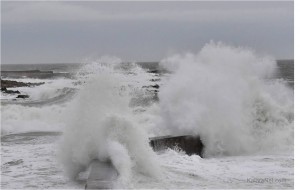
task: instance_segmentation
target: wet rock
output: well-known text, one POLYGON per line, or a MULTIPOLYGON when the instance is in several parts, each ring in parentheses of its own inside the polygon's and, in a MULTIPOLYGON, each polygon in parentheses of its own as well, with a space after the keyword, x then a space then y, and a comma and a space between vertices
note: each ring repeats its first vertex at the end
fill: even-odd
POLYGON ((23 87, 27 87, 36 86, 44 84, 44 82, 38 83, 29 83, 29 82, 27 83, 21 82, 10 80, 5 80, 1 79, 1 89, 4 88, 8 88, 23 87))
POLYGON ((150 79, 151 82, 157 82, 161 80, 162 79, 157 78, 159 79, 150 79))
POLYGON ((7 162, 3 165, 8 165, 12 166, 22 164, 23 162, 23 160, 21 159, 18 160, 7 162))
POLYGON ((160 86, 157 84, 154 85, 144 86, 141 88, 150 88, 159 89, 160 86))
POLYGON ((21 93, 17 90, 15 91, 11 90, 7 90, 7 88, 5 87, 1 87, 1 91, 8 94, 19 94, 21 93))
POLYGON ((160 71, 156 69, 154 70, 149 70, 146 72, 150 73, 159 74, 160 72, 160 71))
POLYGON ((15 91, 11 90, 7 90, 3 92, 6 92, 4 93, 11 94, 19 94, 21 93, 17 90, 15 91))
POLYGON ((2 80, 1 78, 1 88, 6 88, 21 87, 28 86, 26 83, 20 82, 9 80, 2 80))
POLYGON ((15 98, 23 98, 21 99, 29 98, 29 95, 19 95, 15 98))
POLYGON ((149 86, 156 89, 159 89, 160 86, 157 84, 149 86))

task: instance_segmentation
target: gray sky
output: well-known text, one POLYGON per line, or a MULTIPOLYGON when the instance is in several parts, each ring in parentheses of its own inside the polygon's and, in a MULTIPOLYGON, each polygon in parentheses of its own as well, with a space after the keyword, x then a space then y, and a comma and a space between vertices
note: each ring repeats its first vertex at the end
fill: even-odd
POLYGON ((47 1, 41 2, 7 2, 1 2, 1 46, 2 64, 17 63, 35 63, 80 62, 85 59, 96 59, 103 55, 119 56, 123 61, 157 61, 172 53, 197 52, 202 48, 204 44, 212 40, 221 41, 230 45, 249 47, 254 49, 257 53, 271 55, 278 59, 285 58, 293 58, 294 54, 294 19, 293 2, 155 2, 51 2, 47 1))

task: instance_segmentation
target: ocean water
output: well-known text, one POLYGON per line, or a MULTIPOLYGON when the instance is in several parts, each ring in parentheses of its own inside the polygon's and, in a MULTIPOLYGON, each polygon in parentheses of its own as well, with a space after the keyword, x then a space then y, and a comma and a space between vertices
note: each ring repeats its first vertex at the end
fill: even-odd
POLYGON ((42 86, 16 88, 23 94, 28 94, 30 98, 23 100, 16 100, 14 95, 1 94, 1 189, 84 189, 88 164, 93 159, 111 159, 120 174, 118 181, 114 184, 116 188, 158 188, 162 189, 185 188, 231 188, 248 189, 293 188, 294 182, 294 117, 293 60, 276 61, 271 57, 261 57, 250 51, 221 44, 206 44, 197 54, 180 54, 167 57, 157 63, 124 63, 121 59, 114 57, 102 57, 98 60, 81 64, 0 65, 2 71, 15 71, 30 70, 53 71, 57 73, 70 73, 71 77, 29 78, 25 76, 16 78, 6 77, 8 79, 26 82, 45 82, 42 86), (156 153, 148 145, 149 137, 185 134, 200 135, 205 147, 204 158, 194 155, 188 156, 181 150, 168 150, 156 153), (159 84, 159 89, 154 87, 159 84))

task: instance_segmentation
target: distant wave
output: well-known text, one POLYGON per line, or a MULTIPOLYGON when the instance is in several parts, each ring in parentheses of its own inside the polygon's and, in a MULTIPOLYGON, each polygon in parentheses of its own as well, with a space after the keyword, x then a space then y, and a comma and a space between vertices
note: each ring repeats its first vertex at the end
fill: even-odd
POLYGON ((47 99, 37 100, 23 100, 19 101, 9 100, 1 100, 1 105, 10 105, 14 104, 14 105, 33 106, 41 106, 55 104, 64 103, 62 102, 70 101, 73 96, 75 95, 77 90, 73 88, 65 88, 61 89, 58 89, 58 95, 55 96, 47 99))

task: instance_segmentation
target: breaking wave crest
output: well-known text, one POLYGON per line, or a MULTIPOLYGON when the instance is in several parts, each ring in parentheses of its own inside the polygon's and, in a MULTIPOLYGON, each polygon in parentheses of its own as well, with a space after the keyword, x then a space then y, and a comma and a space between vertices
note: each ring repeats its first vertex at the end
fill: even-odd
POLYGON ((88 73, 89 77, 86 79, 85 83, 67 111, 66 123, 67 127, 61 145, 61 152, 60 157, 66 168, 70 176, 75 177, 79 172, 84 170, 93 159, 106 160, 111 160, 113 164, 120 174, 120 179, 122 183, 126 183, 131 177, 132 172, 139 172, 156 177, 159 173, 159 169, 156 157, 149 145, 148 141, 148 137, 142 126, 139 126, 131 107, 128 106, 134 89, 129 85, 130 77, 127 73, 116 68, 118 63, 113 64, 95 63, 85 66, 81 72, 88 73))
POLYGON ((222 155, 238 155, 256 152, 277 151, 289 150, 293 149, 293 114, 293 90, 287 86, 284 81, 271 78, 277 69, 275 60, 270 57, 259 57, 249 49, 231 47, 220 43, 211 42, 203 47, 199 53, 195 54, 189 54, 175 55, 165 59, 160 62, 160 66, 172 72, 170 76, 164 80, 159 93, 159 104, 162 121, 159 126, 164 127, 170 134, 199 134, 205 146, 205 152, 206 156, 222 155))

